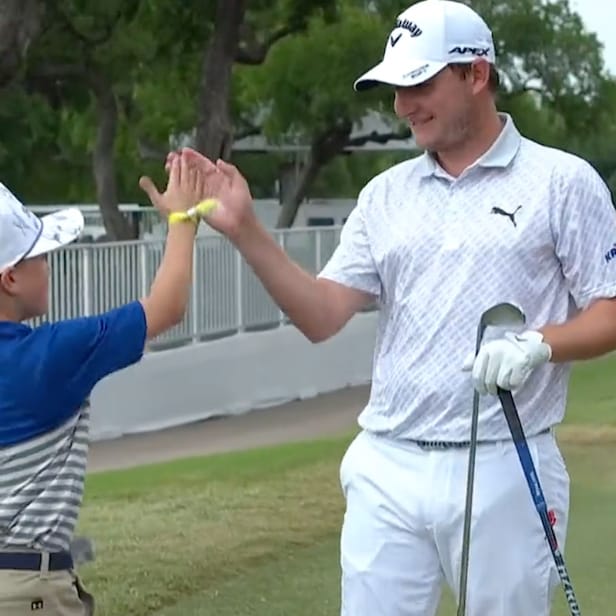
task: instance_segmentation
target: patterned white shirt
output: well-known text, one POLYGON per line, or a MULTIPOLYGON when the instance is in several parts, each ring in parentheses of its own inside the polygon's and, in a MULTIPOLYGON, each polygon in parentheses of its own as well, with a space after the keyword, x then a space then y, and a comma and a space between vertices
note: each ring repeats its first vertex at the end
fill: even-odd
MULTIPOLYGON (((481 313, 493 305, 507 300, 522 307, 527 317, 526 328, 535 329, 549 323, 561 323, 594 300, 616 296, 616 214, 607 185, 587 162, 569 153, 541 145, 521 136, 509 115, 500 114, 506 125, 492 148, 456 178, 449 176, 428 153, 397 165, 372 179, 361 191, 358 202, 343 228, 340 244, 319 276, 377 295, 380 306, 370 400, 358 419, 362 428, 397 438, 464 441, 469 439, 473 390, 470 373, 461 371, 465 356, 474 350, 476 330, 481 313)), ((531 436, 563 420, 570 365, 550 363, 537 369, 514 395, 526 433, 531 436)), ((509 438, 509 431, 496 396, 481 397, 479 439, 509 438)), ((490 328, 483 341, 502 335, 503 330, 490 328)))

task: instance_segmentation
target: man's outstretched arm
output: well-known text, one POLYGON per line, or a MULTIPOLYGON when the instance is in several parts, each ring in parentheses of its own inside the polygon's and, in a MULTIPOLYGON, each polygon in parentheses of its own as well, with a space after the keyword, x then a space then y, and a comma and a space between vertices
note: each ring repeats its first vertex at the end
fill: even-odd
POLYGON ((207 188, 204 197, 216 197, 222 205, 204 218, 209 225, 229 238, 258 277, 271 297, 297 328, 312 342, 324 341, 342 329, 352 316, 372 301, 374 296, 362 289, 310 274, 293 261, 260 222, 254 212, 250 191, 246 181, 234 166, 219 160, 216 165, 195 151, 191 151, 192 160, 208 175, 207 188))
POLYGON ((342 285, 330 280, 316 277, 304 270, 296 263, 292 261, 282 248, 258 221, 246 228, 234 239, 234 243, 276 303, 307 338, 313 342, 318 342, 328 339, 339 331, 355 313, 367 305, 374 298, 365 292, 342 285))

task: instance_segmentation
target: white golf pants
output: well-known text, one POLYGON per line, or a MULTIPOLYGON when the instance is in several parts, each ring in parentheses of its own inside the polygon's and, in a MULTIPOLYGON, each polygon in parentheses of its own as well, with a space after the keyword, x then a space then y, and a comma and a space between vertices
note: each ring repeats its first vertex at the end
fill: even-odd
MULTIPOLYGON (((435 616, 444 582, 458 595, 466 488, 468 449, 425 450, 410 442, 398 442, 361 432, 350 445, 341 463, 340 476, 346 507, 341 537, 342 616, 435 616)), ((480 444, 477 450, 468 578, 467 616, 549 616, 554 590, 559 584, 558 574, 514 446, 510 440, 491 444, 480 444)), ((564 551, 569 505, 569 476, 553 435, 549 433, 527 439, 543 489, 560 547, 564 551)))

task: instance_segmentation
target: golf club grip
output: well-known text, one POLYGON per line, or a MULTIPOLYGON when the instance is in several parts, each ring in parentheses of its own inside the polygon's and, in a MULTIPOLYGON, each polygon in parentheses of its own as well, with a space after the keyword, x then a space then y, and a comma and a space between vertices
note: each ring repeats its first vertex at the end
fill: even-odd
POLYGON ((498 396, 500 400, 514 443, 518 443, 525 439, 525 435, 511 391, 498 388, 498 396))
POLYGON ((571 616, 581 616, 581 611, 579 607, 570 577, 562 554, 559 548, 556 536, 549 519, 546 501, 532 458, 513 396, 511 391, 498 388, 498 396, 516 448, 520 462, 536 508, 540 518, 565 594, 571 616))

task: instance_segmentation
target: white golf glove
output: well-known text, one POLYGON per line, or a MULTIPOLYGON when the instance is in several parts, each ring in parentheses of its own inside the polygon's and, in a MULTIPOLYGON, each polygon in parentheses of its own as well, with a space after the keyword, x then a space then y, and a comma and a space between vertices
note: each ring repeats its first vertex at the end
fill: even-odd
POLYGON ((482 395, 489 394, 496 395, 498 387, 507 390, 512 390, 521 386, 535 368, 550 361, 552 354, 552 348, 543 341, 543 335, 536 331, 527 331, 521 334, 507 332, 503 338, 488 342, 482 346, 476 358, 472 352, 466 359, 463 366, 463 371, 472 371, 472 377, 474 388, 482 395))

